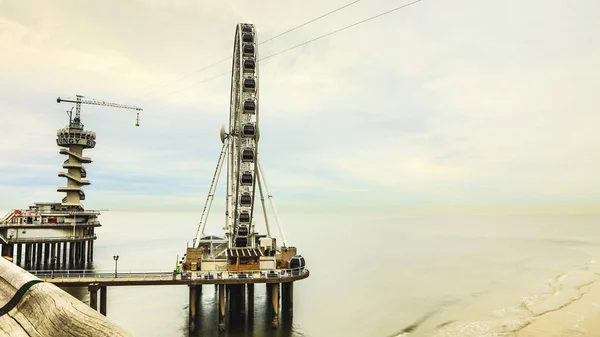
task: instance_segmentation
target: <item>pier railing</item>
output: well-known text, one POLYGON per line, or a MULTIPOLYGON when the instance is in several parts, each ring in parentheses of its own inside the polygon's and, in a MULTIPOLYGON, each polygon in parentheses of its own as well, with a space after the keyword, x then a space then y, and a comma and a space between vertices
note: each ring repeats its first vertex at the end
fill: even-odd
POLYGON ((301 268, 251 271, 198 271, 179 273, 178 274, 171 271, 121 272, 116 273, 105 271, 79 270, 33 270, 28 272, 43 280, 51 282, 56 281, 68 281, 80 279, 82 282, 93 279, 99 281, 105 280, 134 281, 155 280, 153 281, 168 280, 213 280, 236 279, 274 279, 295 276, 299 276, 308 273, 306 266, 301 268))
POLYGON ((94 221, 80 222, 75 222, 75 223, 68 221, 45 222, 37 221, 32 221, 30 224, 25 221, 17 222, 16 219, 9 219, 5 222, 0 221, 0 225, 7 227, 17 227, 12 225, 18 225, 18 227, 37 227, 41 226, 46 227, 58 226, 56 227, 74 226, 78 227, 83 226, 93 226, 100 225, 100 221, 92 220, 94 221))
POLYGON ((94 240, 98 238, 96 234, 84 236, 73 236, 51 237, 44 237, 22 238, 17 237, 15 238, 6 238, 0 234, 0 238, 7 242, 14 243, 29 243, 27 242, 39 243, 64 242, 94 240))

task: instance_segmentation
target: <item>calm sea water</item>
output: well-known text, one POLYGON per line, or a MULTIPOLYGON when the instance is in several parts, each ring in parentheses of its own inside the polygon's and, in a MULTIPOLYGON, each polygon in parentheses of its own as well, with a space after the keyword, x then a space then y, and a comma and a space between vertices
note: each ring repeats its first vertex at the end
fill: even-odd
MULTIPOLYGON (((294 317, 283 316, 281 329, 270 330, 264 308, 265 286, 255 287, 255 313, 253 322, 245 323, 239 317, 232 319, 224 336, 397 336, 409 331, 411 336, 481 336, 486 331, 506 329, 507 318, 517 325, 529 319, 523 312, 524 298, 542 300, 550 285, 566 273, 575 274, 600 255, 600 215, 488 215, 482 214, 424 215, 354 214, 281 214, 288 245, 296 246, 307 261, 312 276, 295 284, 294 317)), ((98 231, 94 268, 98 270, 114 270, 113 255, 119 255, 118 271, 171 270, 195 234, 199 213, 146 213, 106 212, 100 217, 103 225, 98 231)), ((108 318, 137 336, 188 336, 188 289, 184 286, 160 286, 156 287, 110 287, 108 291, 108 318)), ((205 286, 203 292, 202 319, 199 329, 193 336, 217 334, 217 311, 214 286, 205 286)), ((89 300, 86 289, 71 289, 71 293, 85 301, 89 300)), ((211 219, 213 233, 219 233, 220 218, 211 219)))

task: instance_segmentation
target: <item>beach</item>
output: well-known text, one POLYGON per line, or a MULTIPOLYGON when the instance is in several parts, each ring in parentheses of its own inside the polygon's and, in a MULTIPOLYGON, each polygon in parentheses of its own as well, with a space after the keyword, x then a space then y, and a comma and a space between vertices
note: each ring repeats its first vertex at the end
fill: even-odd
POLYGON ((465 320, 459 320, 451 322, 437 331, 435 337, 555 337, 600 336, 600 272, 594 259, 587 263, 559 274, 547 280, 544 288, 540 292, 524 296, 515 300, 513 305, 487 313, 482 313, 465 320))
MULTIPOLYGON (((515 337, 542 337, 577 336, 600 336, 600 281, 597 277, 592 283, 582 286, 579 290, 579 295, 573 292, 571 296, 578 298, 554 311, 547 312, 536 318, 533 322, 517 332, 515 337)), ((598 277, 597 271, 590 268, 590 272, 593 273, 598 277)), ((554 297, 560 297, 562 293, 558 292, 554 297)))

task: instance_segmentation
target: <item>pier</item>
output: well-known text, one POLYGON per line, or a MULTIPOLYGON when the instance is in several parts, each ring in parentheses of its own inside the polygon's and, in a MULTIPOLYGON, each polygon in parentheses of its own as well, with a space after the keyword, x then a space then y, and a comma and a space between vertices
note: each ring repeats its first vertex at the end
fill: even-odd
POLYGON ((61 287, 86 287, 90 295, 90 307, 107 316, 107 306, 108 286, 153 286, 176 285, 189 286, 189 312, 190 328, 194 331, 194 323, 196 319, 197 307, 203 291, 203 286, 214 285, 218 292, 219 300, 218 315, 219 319, 217 323, 221 329, 225 328, 226 310, 227 303, 232 307, 247 306, 246 312, 250 315, 254 312, 254 285, 262 283, 267 285, 267 294, 270 299, 271 325, 278 328, 279 320, 280 302, 283 310, 293 311, 293 282, 307 278, 310 274, 308 269, 307 268, 283 269, 267 271, 239 272, 223 271, 214 273, 210 272, 201 272, 178 274, 172 272, 104 273, 83 270, 79 271, 32 271, 31 273, 43 281, 51 283, 61 287))
POLYGON ((80 266, 93 262, 94 252, 94 242, 97 238, 95 228, 101 226, 97 218, 101 214, 97 211, 69 211, 60 209, 60 203, 37 203, 26 210, 12 210, 0 223, 0 243, 2 256, 11 258, 15 263, 28 269, 34 269, 42 267, 69 266, 73 267, 80 266))

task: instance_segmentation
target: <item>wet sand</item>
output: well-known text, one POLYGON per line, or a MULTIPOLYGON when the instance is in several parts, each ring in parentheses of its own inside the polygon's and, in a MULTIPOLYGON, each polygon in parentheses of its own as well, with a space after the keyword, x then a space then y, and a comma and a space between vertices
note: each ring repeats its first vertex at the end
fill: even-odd
POLYGON ((436 337, 476 337, 491 336, 530 337, 553 337, 600 336, 600 266, 593 260, 584 265, 558 275, 552 279, 548 279, 544 290, 540 293, 522 297, 519 305, 502 309, 490 314, 467 321, 458 321, 441 328, 437 332, 436 337))
POLYGON ((573 302, 555 311, 548 312, 536 318, 531 324, 520 330, 516 334, 517 337, 536 337, 581 336, 600 336, 600 280, 597 280, 592 283, 580 289, 582 296, 573 302))

